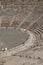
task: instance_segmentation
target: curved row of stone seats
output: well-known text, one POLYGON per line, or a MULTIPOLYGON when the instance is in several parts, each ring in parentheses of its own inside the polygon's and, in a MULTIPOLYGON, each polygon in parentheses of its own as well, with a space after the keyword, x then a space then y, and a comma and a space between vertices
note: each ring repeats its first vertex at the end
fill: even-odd
POLYGON ((23 14, 25 13, 18 15, 15 17, 15 20, 12 19, 12 21, 11 24, 12 22, 11 27, 17 27, 22 21, 26 16, 28 14, 23 14))
POLYGON ((33 13, 32 13, 28 19, 28 24, 26 20, 25 24, 24 22, 21 27, 26 28, 28 25, 28 30, 30 30, 34 32, 42 39, 43 38, 42 33, 43 35, 43 28, 41 27, 41 30, 40 27, 41 25, 42 27, 43 23, 43 6, 40 6, 36 7, 33 13), (38 30, 38 28, 39 28, 39 29, 38 30))
POLYGON ((21 22, 18 26, 18 28, 22 27, 26 28, 22 25, 26 25, 25 26, 30 23, 31 23, 28 19, 33 12, 36 6, 35 5, 32 9, 32 11, 30 11, 27 15, 21 22))
POLYGON ((24 5, 29 4, 35 4, 41 2, 39 3, 43 2, 43 0, 3 0, 5 1, 2 0, 2 4, 6 4, 5 5, 10 3, 11 5, 12 3, 20 5, 21 3, 21 5, 26 4, 24 5))
MULTIPOLYGON (((41 19, 42 16, 43 15, 43 7, 42 6, 36 6, 33 12, 29 15, 29 17, 25 20, 25 22, 20 26, 24 28, 27 28, 28 25, 28 28, 29 28, 34 25, 34 26, 38 26, 38 24, 36 22, 39 20, 41 21, 40 19, 41 19), (36 24, 35 23, 36 23, 36 24)), ((43 21, 43 20, 42 20, 43 21)), ((34 27, 33 28, 34 28, 34 27)))
POLYGON ((43 37, 43 16, 37 21, 29 28, 27 29, 33 31, 34 33, 42 39, 43 37))
POLYGON ((41 40, 43 38, 42 33, 39 29, 37 29, 33 31, 41 40))
POLYGON ((2 15, 7 14, 8 15, 8 13, 7 12, 9 12, 9 13, 11 12, 11 14, 10 15, 12 15, 13 14, 14 15, 15 13, 18 14, 18 13, 28 13, 28 12, 32 11, 33 6, 34 7, 34 5, 14 5, 13 7, 12 5, 8 5, 8 7, 5 8, 3 8, 3 10, 1 12, 2 12, 2 15), (11 6, 12 6, 12 7, 11 6))
POLYGON ((34 11, 32 13, 28 18, 28 20, 31 24, 32 21, 32 23, 36 21, 35 20, 39 18, 43 13, 43 6, 39 6, 35 7, 34 11))
POLYGON ((43 39, 43 35, 42 30, 40 31, 41 30, 36 30, 35 34, 36 33, 37 33, 37 37, 39 37, 42 41, 43 39))
POLYGON ((25 21, 26 22, 22 24, 21 27, 21 28, 26 29, 28 25, 29 27, 30 23, 31 22, 25 21))
POLYGON ((24 17, 25 19, 26 14, 22 13, 24 14, 19 14, 12 16, 3 16, 2 20, 1 27, 5 27, 8 26, 9 28, 9 26, 13 27, 14 25, 14 27, 19 24, 22 20, 24 17), (14 19, 14 20, 13 21, 13 19, 14 19))
MULTIPOLYGON (((27 15, 28 14, 29 14, 31 9, 31 12, 34 6, 28 5, 29 6, 26 5, 22 8, 21 9, 24 9, 22 10, 21 10, 22 12, 17 14, 13 16, 9 16, 7 15, 3 16, 2 21, 1 27, 2 25, 2 28, 5 24, 5 27, 10 25, 12 27, 14 26, 14 27, 18 25, 19 25, 20 21, 21 23, 22 21, 27 15), (12 21, 13 21, 11 25, 10 24, 11 22, 12 21), (23 12, 23 10, 25 10, 25 12, 23 12), (28 13, 25 13, 27 12, 28 10, 28 13), (16 19, 13 18, 14 16, 15 18, 16 19), (27 7, 27 11, 26 10, 27 7), (26 8, 25 9, 25 7, 26 7, 26 8), (12 20, 13 19, 15 20, 12 20), (15 24, 15 22, 16 22, 16 23, 15 24)), ((21 6, 22 6, 22 5, 21 4, 21 6)), ((7 9, 6 10, 7 12, 7 9)))
POLYGON ((34 30, 38 28, 43 25, 43 16, 37 21, 28 29, 33 30, 34 30))
MULTIPOLYGON (((34 24, 35 26, 38 27, 39 23, 37 22, 37 20, 40 21, 42 20, 43 21, 43 18, 42 19, 38 19, 43 14, 43 6, 40 6, 39 5, 35 7, 34 11, 32 12, 32 14, 29 15, 29 17, 25 20, 25 22, 20 26, 24 28, 27 28, 28 25, 28 28, 30 28, 31 29, 34 28, 34 24), (37 23, 36 22, 37 22, 37 23), (33 26, 33 27, 32 26, 33 26), (31 27, 32 27, 32 28, 31 27)), ((11 22, 11 20, 12 18, 10 18, 8 15, 7 17, 5 16, 4 20, 2 19, 3 20, 2 22, 3 24, 0 25, 3 27, 5 25, 5 26, 9 26, 10 25, 10 22, 11 22, 11 27, 17 27, 23 20, 27 16, 27 13, 26 14, 25 13, 22 15, 22 13, 20 13, 20 15, 15 16, 15 19, 13 20, 13 22, 11 22), (6 22, 8 22, 6 23, 6 22), (5 23, 4 23, 5 22, 5 23)), ((29 14, 30 12, 28 14, 29 14)), ((29 11, 29 10, 28 10, 29 11)))
POLYGON ((8 15, 4 16, 3 16, 1 24, 1 27, 8 27, 12 18, 12 16, 6 16, 8 15))
POLYGON ((43 27, 41 26, 39 27, 35 28, 37 29, 31 30, 41 39, 43 39, 43 27))

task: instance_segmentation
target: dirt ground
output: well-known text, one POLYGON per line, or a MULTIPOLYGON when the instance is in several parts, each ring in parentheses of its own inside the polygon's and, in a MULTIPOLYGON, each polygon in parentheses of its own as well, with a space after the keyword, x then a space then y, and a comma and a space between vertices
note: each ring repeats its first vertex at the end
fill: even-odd
POLYGON ((0 65, 43 65, 43 44, 42 46, 43 42, 41 45, 34 46, 33 48, 29 49, 26 50, 17 54, 7 57, 6 57, 2 59, 0 59, 0 65))

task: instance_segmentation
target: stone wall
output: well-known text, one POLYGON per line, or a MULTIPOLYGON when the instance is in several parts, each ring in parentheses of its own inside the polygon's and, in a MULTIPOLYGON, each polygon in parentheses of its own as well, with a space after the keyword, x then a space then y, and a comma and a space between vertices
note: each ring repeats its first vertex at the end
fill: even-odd
POLYGON ((36 5, 41 3, 42 4, 43 4, 43 0, 0 0, 0 5, 1 3, 0 8, 7 8, 8 5, 8 8, 10 4, 10 6, 14 5, 31 5, 36 4, 36 5), (13 5, 11 5, 11 4, 12 4, 13 5))
POLYGON ((2 3, 3 4, 11 3, 18 4, 29 4, 31 1, 31 3, 34 2, 34 3, 38 2, 42 2, 43 0, 0 0, 2 3))

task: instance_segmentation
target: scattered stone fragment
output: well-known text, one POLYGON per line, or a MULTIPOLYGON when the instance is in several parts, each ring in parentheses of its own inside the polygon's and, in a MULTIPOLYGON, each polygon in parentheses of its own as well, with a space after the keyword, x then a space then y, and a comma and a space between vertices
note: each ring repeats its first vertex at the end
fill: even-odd
POLYGON ((36 58, 40 60, 41 58, 40 57, 36 58))
POLYGON ((30 55, 29 58, 32 58, 30 55))

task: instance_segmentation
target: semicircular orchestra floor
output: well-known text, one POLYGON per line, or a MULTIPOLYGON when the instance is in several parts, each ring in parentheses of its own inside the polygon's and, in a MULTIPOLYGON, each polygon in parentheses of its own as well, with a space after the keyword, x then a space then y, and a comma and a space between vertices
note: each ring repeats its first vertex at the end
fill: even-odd
POLYGON ((28 39, 28 34, 27 33, 23 33, 22 31, 15 29, 0 29, 0 48, 6 48, 10 49, 14 47, 23 43, 28 39))

